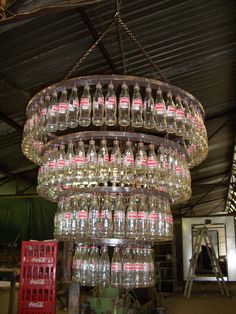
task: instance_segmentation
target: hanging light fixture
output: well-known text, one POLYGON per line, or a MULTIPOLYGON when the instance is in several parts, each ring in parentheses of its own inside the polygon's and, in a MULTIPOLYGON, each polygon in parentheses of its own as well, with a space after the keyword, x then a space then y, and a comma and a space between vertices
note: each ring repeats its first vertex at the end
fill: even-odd
MULTIPOLYGON (((207 135, 204 123, 204 109, 198 100, 191 94, 169 83, 126 25, 117 11, 111 24, 68 73, 64 80, 42 90, 31 99, 26 109, 27 119, 25 126, 22 147, 23 153, 36 164, 40 165, 38 177, 38 193, 45 198, 58 203, 58 211, 55 217, 55 237, 61 240, 73 240, 83 245, 78 247, 77 256, 86 250, 86 244, 91 243, 98 245, 117 246, 141 246, 143 259, 148 259, 149 246, 158 241, 173 239, 173 221, 169 205, 183 202, 191 198, 191 180, 189 168, 198 165, 206 158, 208 149, 207 135), (138 46, 151 65, 160 75, 163 81, 126 75, 96 75, 70 78, 73 73, 111 30, 116 22, 138 46)), ((135 287, 153 285, 153 279, 149 278, 146 283, 136 283, 135 287)), ((133 248, 133 259, 142 255, 133 248)), ((79 280, 83 286, 89 283, 77 278, 74 273, 74 280, 79 280)), ((125 280, 120 285, 127 287, 125 280)), ((97 254, 95 248, 92 254, 97 254)), ((114 259, 119 255, 117 251, 114 259)))

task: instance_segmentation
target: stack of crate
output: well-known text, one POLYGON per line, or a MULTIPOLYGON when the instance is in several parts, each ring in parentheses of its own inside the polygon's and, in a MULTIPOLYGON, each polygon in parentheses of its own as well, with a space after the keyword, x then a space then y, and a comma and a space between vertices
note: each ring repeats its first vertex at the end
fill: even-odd
POLYGON ((56 271, 58 247, 57 242, 53 240, 51 241, 23 241, 22 244, 21 263, 20 274, 20 286, 19 290, 18 313, 21 314, 55 314, 56 310, 56 271))

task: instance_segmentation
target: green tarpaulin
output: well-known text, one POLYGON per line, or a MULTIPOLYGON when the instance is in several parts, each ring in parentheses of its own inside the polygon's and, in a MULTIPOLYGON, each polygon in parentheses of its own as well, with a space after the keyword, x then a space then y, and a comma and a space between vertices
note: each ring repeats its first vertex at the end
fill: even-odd
POLYGON ((14 242, 18 235, 20 234, 18 241, 33 239, 38 240, 53 239, 53 223, 56 207, 56 205, 45 200, 41 198, 37 197, 38 198, 32 198, 0 199, 0 243, 5 243, 14 242))

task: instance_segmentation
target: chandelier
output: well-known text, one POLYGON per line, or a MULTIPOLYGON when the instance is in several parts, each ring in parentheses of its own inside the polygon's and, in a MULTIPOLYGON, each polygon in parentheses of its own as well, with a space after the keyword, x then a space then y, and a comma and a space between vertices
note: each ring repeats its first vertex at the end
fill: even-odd
POLYGON ((55 237, 60 240, 73 240, 77 245, 73 266, 73 279, 82 285, 103 286, 110 284, 117 287, 145 287, 154 285, 154 264, 151 247, 155 242, 171 240, 173 236, 173 221, 170 206, 186 201, 191 197, 191 178, 189 169, 199 164, 206 158, 208 150, 207 135, 204 123, 204 110, 200 102, 191 94, 165 81, 126 75, 98 75, 69 78, 74 71, 112 28, 115 23, 119 24, 139 47, 153 67, 157 67, 122 20, 118 11, 111 24, 86 53, 82 56, 63 81, 47 87, 35 95, 30 101, 26 109, 27 120, 25 124, 22 145, 23 152, 28 158, 39 166, 37 191, 39 195, 58 204, 58 210, 55 216, 55 237), (115 247, 111 265, 106 251, 109 246, 115 247), (106 268, 99 267, 91 269, 91 260, 98 261, 106 268), (101 258, 97 251, 101 245, 101 258), (137 280, 136 271, 140 275, 137 280))

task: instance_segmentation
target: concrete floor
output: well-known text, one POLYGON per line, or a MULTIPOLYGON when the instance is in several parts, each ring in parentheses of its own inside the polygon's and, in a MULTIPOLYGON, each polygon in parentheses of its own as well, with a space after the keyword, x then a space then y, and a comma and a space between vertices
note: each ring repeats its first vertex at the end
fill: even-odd
MULTIPOLYGON (((192 293, 190 299, 184 299, 182 292, 172 296, 163 297, 160 304, 166 308, 165 314, 236 314, 236 284, 228 284, 231 294, 231 299, 221 296, 217 286, 213 283, 194 283, 192 293)), ((57 314, 65 314, 66 312, 62 311, 58 311, 57 314)))

